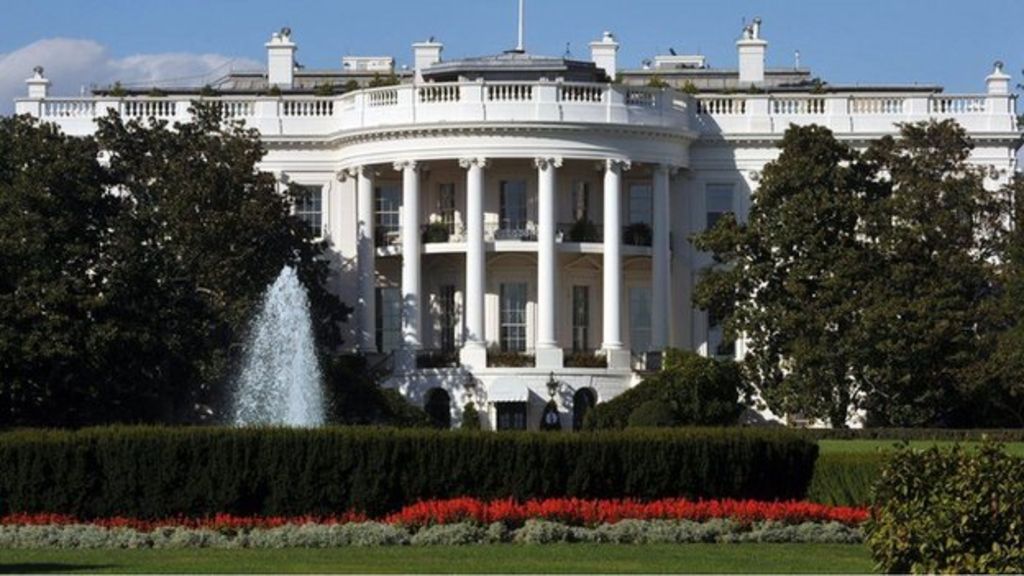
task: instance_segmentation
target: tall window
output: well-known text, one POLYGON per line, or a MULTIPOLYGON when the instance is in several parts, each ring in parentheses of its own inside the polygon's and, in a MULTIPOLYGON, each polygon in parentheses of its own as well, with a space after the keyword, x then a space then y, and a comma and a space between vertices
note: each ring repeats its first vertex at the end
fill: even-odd
POLYGON ((526 317, 527 283, 503 283, 500 287, 500 344, 503 351, 525 352, 526 348, 526 317))
POLYGON ((439 187, 438 206, 438 213, 442 223, 446 225, 449 234, 455 234, 455 211, 456 207, 455 192, 455 183, 441 183, 439 187))
POLYGON ((590 350, 589 341, 589 286, 573 286, 572 297, 572 336, 573 352, 580 352, 590 350))
POLYGON ((651 342, 651 291, 649 287, 630 287, 629 292, 629 310, 631 345, 632 351, 637 353, 649 351, 651 342))
POLYGON ((377 245, 389 245, 399 242, 400 229, 401 188, 395 185, 384 185, 376 188, 376 211, 375 218, 377 245))
POLYGON ((441 285, 439 292, 440 324, 440 341, 439 343, 441 351, 450 352, 454 351, 456 347, 456 331, 457 327, 455 303, 455 296, 456 290, 454 285, 441 285))
POLYGON ((500 402, 495 404, 497 415, 497 430, 527 430, 527 406, 526 402, 500 402))
POLYGON ((500 194, 500 230, 519 231, 527 228, 527 188, 525 180, 501 181, 500 194))
POLYGON ((727 183, 709 183, 706 187, 706 228, 711 229, 723 215, 730 213, 734 213, 733 198, 733 184, 727 183))
POLYGON ((297 218, 304 223, 312 236, 318 238, 323 236, 322 190, 320 186, 301 186, 296 194, 294 206, 294 213, 297 218))
POLYGON ((590 193, 589 182, 583 181, 574 181, 572 191, 572 212, 574 221, 588 220, 590 218, 589 213, 590 193))
POLYGON ((707 337, 708 355, 718 358, 727 358, 731 359, 735 357, 736 348, 734 340, 727 340, 724 335, 724 327, 722 319, 717 317, 714 313, 708 312, 708 332, 707 337))
POLYGON ((643 223, 651 226, 653 222, 653 192, 651 184, 632 184, 629 188, 629 224, 639 223, 643 223))
POLYGON ((388 353, 400 348, 402 343, 401 300, 401 293, 399 288, 382 287, 376 289, 376 341, 378 349, 383 353, 388 353))

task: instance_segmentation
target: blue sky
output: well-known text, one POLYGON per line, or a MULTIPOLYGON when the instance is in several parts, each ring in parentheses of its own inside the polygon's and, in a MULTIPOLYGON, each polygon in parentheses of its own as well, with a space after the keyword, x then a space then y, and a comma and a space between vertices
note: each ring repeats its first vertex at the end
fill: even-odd
MULTIPOLYGON (((22 82, 37 61, 45 65, 58 93, 75 95, 84 83, 214 74, 225 67, 263 65, 264 45, 271 31, 289 25, 299 46, 298 60, 308 67, 338 67, 341 55, 394 55, 402 64, 411 61, 410 43, 433 35, 445 43, 445 58, 499 52, 515 43, 516 0, 9 0, 4 0, 3 32, 0 43, 0 112, 9 111, 9 99, 23 92, 22 82)), ((768 66, 793 66, 794 50, 800 50, 802 64, 832 83, 939 83, 952 92, 979 91, 994 59, 1002 59, 1017 83, 1024 60, 1019 39, 1024 18, 1024 0, 545 0, 527 0, 526 39, 528 51, 557 55, 564 53, 567 41, 574 56, 588 58, 588 43, 609 28, 621 41, 620 66, 637 68, 642 60, 673 47, 680 53, 703 52, 714 67, 735 67, 735 43, 743 18, 763 17, 763 36, 769 41, 768 66)))

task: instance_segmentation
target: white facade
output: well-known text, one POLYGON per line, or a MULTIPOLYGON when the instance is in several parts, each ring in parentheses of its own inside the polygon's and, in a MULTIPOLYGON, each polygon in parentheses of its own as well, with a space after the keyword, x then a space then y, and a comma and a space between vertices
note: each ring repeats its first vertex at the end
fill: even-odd
MULTIPOLYGON (((437 387, 445 391, 454 423, 470 400, 488 417, 485 426, 539 427, 552 379, 564 428, 572 427, 574 404, 610 399, 638 381, 640 370, 654 366, 666 346, 716 354, 717 330, 691 303, 694 281, 710 258, 694 251, 687 238, 726 211, 744 216, 764 165, 778 156, 777 144, 789 124, 822 124, 856 146, 897 130, 895 123, 954 117, 977 142, 971 161, 990 168, 994 187, 1012 174, 1017 143, 1015 100, 1000 66, 987 78, 985 93, 952 96, 935 89, 784 89, 768 85, 774 72, 764 67, 765 47, 758 20, 737 42, 739 70, 721 72, 722 80, 759 88, 746 93, 710 92, 696 95, 641 85, 645 71, 617 71, 618 44, 609 32, 592 44, 595 82, 572 81, 530 68, 540 62, 515 51, 503 61, 470 61, 449 81, 431 80, 430 69, 442 70, 441 44, 431 41, 414 45, 416 68, 401 84, 326 96, 292 88, 301 71, 285 70, 282 62, 295 53, 289 30, 282 30, 268 44, 269 83, 280 89, 263 93, 226 90, 213 98, 228 116, 260 130, 269 150, 262 166, 285 182, 313 187, 314 195, 300 210, 331 241, 334 291, 356 310, 346 329, 346 349, 369 355, 372 363, 394 363, 389 383, 421 406, 437 387), (526 352, 529 367, 498 367, 496 351, 526 352), (424 369, 424 353, 436 351, 434 361, 454 360, 451 366, 424 369), (607 366, 579 367, 596 354, 607 366), (600 81, 617 74, 623 83, 600 81)), ((51 98, 41 69, 28 82, 28 97, 17 101, 17 111, 58 123, 69 134, 91 134, 95 119, 113 108, 125 116, 186 121, 193 93, 170 91, 167 97, 93 95, 87 98, 51 98)), ((388 58, 348 59, 348 66, 372 71, 388 58)), ((699 74, 708 86, 706 67, 682 65, 678 74, 699 74)), ((730 353, 742 356, 742 341, 730 353)))

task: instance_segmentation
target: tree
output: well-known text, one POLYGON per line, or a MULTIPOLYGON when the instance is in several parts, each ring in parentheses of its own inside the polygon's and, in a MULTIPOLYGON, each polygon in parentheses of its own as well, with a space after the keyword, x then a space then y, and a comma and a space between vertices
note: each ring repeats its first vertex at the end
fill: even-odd
POLYGON ((858 339, 854 334, 858 311, 854 288, 859 279, 876 272, 863 237, 863 217, 877 192, 855 150, 837 141, 828 129, 817 126, 792 127, 784 134, 779 158, 764 167, 761 185, 754 194, 748 222, 740 224, 730 215, 720 220, 714 228, 694 238, 697 248, 711 252, 716 264, 702 275, 695 294, 696 304, 727 320, 725 327, 729 338, 743 333, 750 343, 743 367, 746 380, 756 386, 765 402, 777 413, 797 413, 830 421, 835 426, 842 426, 855 406, 858 390, 852 378, 859 361, 858 339))
POLYGON ((750 351, 742 364, 744 375, 776 413, 797 413, 842 427, 854 410, 867 409, 870 423, 897 426, 968 424, 972 411, 964 409, 977 395, 977 366, 985 347, 981 328, 987 325, 987 307, 994 291, 994 273, 1001 212, 998 201, 984 189, 982 172, 967 163, 972 143, 953 121, 902 125, 899 138, 884 137, 860 153, 835 140, 829 130, 815 126, 790 128, 782 140, 780 158, 768 164, 745 225, 726 217, 715 228, 695 237, 696 247, 712 252, 716 264, 702 276, 695 294, 696 303, 727 319, 727 333, 747 336, 750 351))
POLYGON ((290 198, 279 193, 273 177, 256 169, 265 152, 256 132, 223 120, 215 107, 196 106, 193 122, 170 126, 154 119, 124 122, 115 112, 100 121, 95 138, 69 138, 26 117, 2 121, 0 151, 0 354, 5 369, 0 376, 0 407, 12 417, 5 422, 40 425, 80 425, 110 422, 191 422, 222 405, 229 394, 232 368, 261 295, 285 264, 295 265, 310 294, 319 349, 326 354, 340 345, 340 323, 350 310, 326 289, 329 262, 323 257, 324 244, 312 241, 306 228, 290 215, 290 198))

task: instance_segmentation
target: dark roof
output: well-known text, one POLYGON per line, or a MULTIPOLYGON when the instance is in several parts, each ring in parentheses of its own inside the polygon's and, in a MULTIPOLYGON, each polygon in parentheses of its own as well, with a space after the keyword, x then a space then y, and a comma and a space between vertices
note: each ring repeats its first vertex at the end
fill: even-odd
POLYGON ((454 81, 463 78, 474 80, 481 78, 488 80, 517 80, 524 81, 545 78, 553 80, 559 78, 569 81, 591 82, 608 80, 604 70, 599 68, 592 62, 556 57, 537 55, 515 50, 511 50, 500 54, 462 59, 437 63, 423 70, 422 74, 425 79, 436 81, 454 81))

